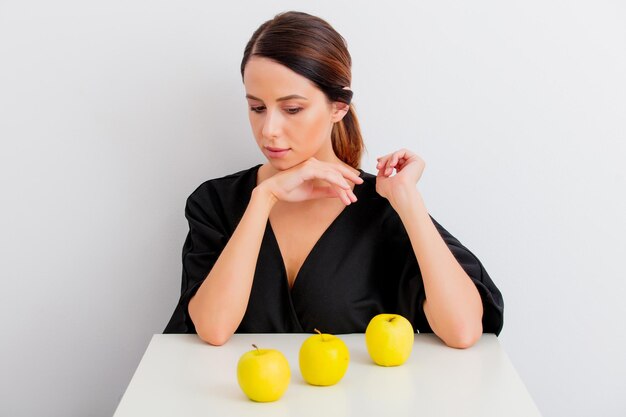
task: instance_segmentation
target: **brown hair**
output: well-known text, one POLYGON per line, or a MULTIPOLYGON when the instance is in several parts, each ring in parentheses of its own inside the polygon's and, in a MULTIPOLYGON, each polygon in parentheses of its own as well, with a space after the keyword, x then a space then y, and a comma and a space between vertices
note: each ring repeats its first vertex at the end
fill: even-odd
POLYGON ((245 66, 252 56, 265 57, 285 66, 313 82, 326 96, 329 101, 339 101, 349 105, 349 110, 342 119, 333 126, 331 137, 334 151, 341 160, 354 168, 359 168, 364 147, 360 128, 353 104, 351 104, 352 91, 344 88, 351 85, 351 57, 347 48, 347 42, 331 25, 321 18, 303 12, 290 11, 277 14, 274 18, 263 23, 253 34, 246 46, 241 64, 241 74, 243 79, 245 66))

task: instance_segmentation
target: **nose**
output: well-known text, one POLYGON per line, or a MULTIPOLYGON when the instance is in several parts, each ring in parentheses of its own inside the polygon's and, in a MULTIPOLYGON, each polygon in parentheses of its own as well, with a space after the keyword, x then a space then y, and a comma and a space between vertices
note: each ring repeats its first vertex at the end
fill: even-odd
POLYGON ((282 127, 282 122, 280 114, 266 107, 263 123, 262 134, 264 138, 270 138, 279 136, 280 131, 282 127))

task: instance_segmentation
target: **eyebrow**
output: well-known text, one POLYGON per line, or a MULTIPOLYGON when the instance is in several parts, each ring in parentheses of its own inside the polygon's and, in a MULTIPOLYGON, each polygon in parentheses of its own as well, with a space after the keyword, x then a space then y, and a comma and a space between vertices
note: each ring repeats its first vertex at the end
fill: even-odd
MULTIPOLYGON (((276 101, 280 102, 281 101, 285 101, 291 99, 295 99, 293 98, 308 100, 307 98, 296 94, 291 94, 293 95, 290 95, 278 98, 276 101)), ((252 99, 254 100, 263 101, 261 99, 249 94, 246 94, 246 98, 252 99)))

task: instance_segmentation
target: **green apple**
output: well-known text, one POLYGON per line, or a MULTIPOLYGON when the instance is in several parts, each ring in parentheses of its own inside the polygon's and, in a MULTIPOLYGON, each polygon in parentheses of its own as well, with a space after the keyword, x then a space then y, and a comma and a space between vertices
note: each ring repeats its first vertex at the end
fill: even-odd
POLYGON ((330 334, 322 334, 319 330, 315 329, 318 334, 311 336, 305 340, 301 346, 299 353, 299 362, 301 374, 306 382, 312 385, 321 386, 328 386, 333 385, 340 381, 346 373, 350 358, 348 349, 345 343, 339 338, 330 334))
POLYGON ((378 314, 370 320, 365 333, 366 346, 369 354, 375 363, 381 366, 397 366, 403 364, 409 357, 413 347, 414 339, 414 330, 410 322, 404 317, 398 314, 378 314))
POLYGON ((259 402, 269 402, 278 400, 285 392, 290 382, 291 374, 289 363, 286 358, 280 351, 273 349, 259 349, 256 345, 252 345, 255 349, 244 353, 240 358, 237 367, 237 377, 239 385, 242 390, 251 400, 259 402))

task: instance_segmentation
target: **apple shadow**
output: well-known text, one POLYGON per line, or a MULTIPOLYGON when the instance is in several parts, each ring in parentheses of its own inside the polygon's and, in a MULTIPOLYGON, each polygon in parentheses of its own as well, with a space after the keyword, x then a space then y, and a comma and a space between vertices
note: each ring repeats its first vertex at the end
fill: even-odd
POLYGON ((296 385, 310 387, 315 387, 321 389, 328 388, 330 391, 330 387, 334 386, 333 385, 327 386, 323 386, 313 385, 306 382, 302 376, 299 370, 298 371, 298 377, 296 378, 293 377, 294 373, 292 371, 292 378, 289 384, 296 385))
POLYGON ((301 378, 293 379, 292 379, 291 383, 295 385, 308 386, 309 384, 300 377, 301 378))

